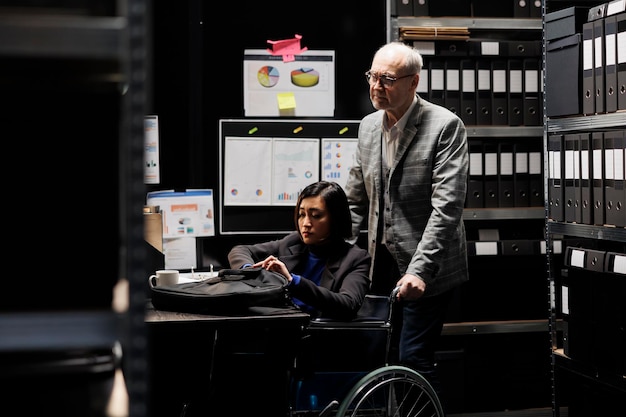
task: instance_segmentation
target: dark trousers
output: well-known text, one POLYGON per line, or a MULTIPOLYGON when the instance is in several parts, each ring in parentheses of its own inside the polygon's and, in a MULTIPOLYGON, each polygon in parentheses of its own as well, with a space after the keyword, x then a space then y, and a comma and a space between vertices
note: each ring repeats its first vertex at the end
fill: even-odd
MULTIPOLYGON (((424 297, 414 301, 404 301, 394 304, 392 314, 392 341, 389 356, 389 363, 398 363, 410 367, 424 376, 434 388, 441 400, 442 391, 436 368, 435 353, 442 330, 449 304, 452 298, 452 290, 435 296, 424 297)), ((398 279, 402 276, 394 259, 384 245, 379 245, 375 256, 374 275, 372 285, 372 292, 388 295, 395 286, 398 279)))
POLYGON ((435 353, 442 330, 446 313, 453 292, 449 291, 435 296, 422 298, 415 301, 401 302, 401 314, 396 314, 397 322, 394 318, 393 327, 397 326, 400 320, 399 351, 399 362, 417 371, 427 379, 442 399, 442 391, 436 368, 435 353))

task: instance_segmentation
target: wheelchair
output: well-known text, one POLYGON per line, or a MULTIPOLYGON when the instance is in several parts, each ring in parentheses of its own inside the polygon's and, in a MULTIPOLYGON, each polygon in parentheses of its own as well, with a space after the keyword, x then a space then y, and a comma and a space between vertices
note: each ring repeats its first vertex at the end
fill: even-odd
POLYGON ((441 402, 432 386, 421 374, 407 367, 389 364, 390 355, 393 307, 399 288, 395 288, 389 297, 369 294, 354 320, 347 322, 324 319, 312 319, 303 338, 301 353, 296 357, 290 390, 289 417, 443 417, 444 413, 441 402))

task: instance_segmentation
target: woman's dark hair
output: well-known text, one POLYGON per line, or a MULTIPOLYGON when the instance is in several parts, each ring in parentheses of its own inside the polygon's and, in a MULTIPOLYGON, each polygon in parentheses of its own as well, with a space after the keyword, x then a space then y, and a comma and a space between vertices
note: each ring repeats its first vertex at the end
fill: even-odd
POLYGON ((351 218, 348 201, 345 193, 341 186, 335 182, 319 181, 306 186, 300 193, 295 207, 294 220, 296 230, 299 230, 298 224, 299 210, 303 199, 310 197, 321 196, 324 200, 330 216, 330 222, 331 240, 350 238, 352 233, 351 218))

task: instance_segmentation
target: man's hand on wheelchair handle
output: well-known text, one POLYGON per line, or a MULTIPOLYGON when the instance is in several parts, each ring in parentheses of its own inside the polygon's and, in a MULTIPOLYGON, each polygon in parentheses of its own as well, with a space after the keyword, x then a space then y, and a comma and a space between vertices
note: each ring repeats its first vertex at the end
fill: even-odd
POLYGON ((403 300, 410 301, 415 300, 421 297, 424 293, 426 289, 426 283, 420 278, 414 275, 410 274, 405 274, 397 283, 397 292, 394 288, 394 292, 396 295, 397 300, 403 300))

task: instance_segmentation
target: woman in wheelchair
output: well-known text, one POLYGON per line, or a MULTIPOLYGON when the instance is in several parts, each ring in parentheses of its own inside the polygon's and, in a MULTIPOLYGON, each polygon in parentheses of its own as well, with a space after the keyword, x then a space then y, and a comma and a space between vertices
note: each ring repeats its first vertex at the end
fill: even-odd
POLYGON ((354 318, 362 304, 370 287, 369 273, 371 262, 371 258, 367 251, 345 241, 351 236, 351 218, 347 198, 342 188, 335 182, 319 181, 305 187, 300 194, 295 207, 294 214, 295 231, 280 239, 252 245, 238 245, 232 248, 228 255, 229 266, 235 269, 249 266, 260 267, 280 273, 289 280, 288 290, 295 304, 315 318, 320 317, 342 320, 350 320, 354 318))

